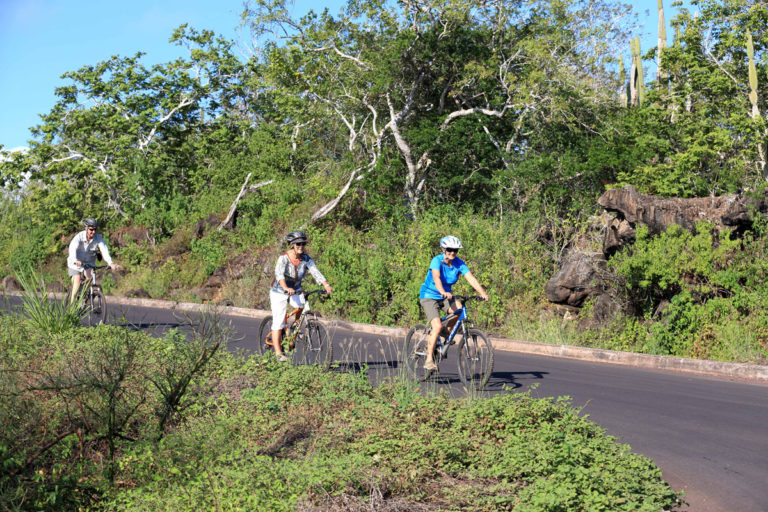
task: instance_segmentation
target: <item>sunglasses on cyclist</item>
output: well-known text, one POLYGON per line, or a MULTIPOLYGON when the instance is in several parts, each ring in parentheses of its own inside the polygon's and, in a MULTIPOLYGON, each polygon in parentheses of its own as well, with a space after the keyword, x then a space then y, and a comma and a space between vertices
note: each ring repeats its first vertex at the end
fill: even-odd
POLYGON ((446 252, 457 253, 459 252, 459 249, 457 248, 445 248, 445 250, 446 252))
POLYGON ((306 246, 306 242, 299 242, 292 244, 295 246, 300 246, 302 247, 306 246))
POLYGON ((87 227, 86 230, 89 231, 96 231, 96 228, 94 227, 87 227))

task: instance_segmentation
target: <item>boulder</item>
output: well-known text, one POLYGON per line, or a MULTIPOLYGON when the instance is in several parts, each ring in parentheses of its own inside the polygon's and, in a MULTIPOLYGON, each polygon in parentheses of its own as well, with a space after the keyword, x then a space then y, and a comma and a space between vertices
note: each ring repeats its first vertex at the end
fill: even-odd
POLYGON ((109 234, 110 245, 118 249, 121 249, 133 243, 137 245, 148 242, 154 244, 154 241, 149 230, 146 228, 138 226, 134 226, 130 227, 124 227, 118 228, 109 234))
POLYGON ((561 268, 545 285, 545 291, 547 298, 550 302, 576 307, 580 307, 587 298, 599 295, 603 291, 602 278, 606 265, 606 259, 602 253, 577 253, 566 260, 561 268))
POLYGON ((208 231, 213 228, 218 226, 220 222, 219 218, 216 215, 212 214, 205 219, 199 220, 196 224, 193 230, 193 234, 195 238, 200 238, 208 231))
POLYGON ((607 224, 603 240, 603 253, 607 259, 620 250, 625 246, 633 243, 636 237, 635 231, 626 219, 620 219, 614 218, 607 224))
POLYGON ((150 294, 145 290, 141 288, 136 288, 138 289, 134 289, 128 290, 125 294, 125 296, 131 298, 151 298, 150 294))
POLYGON ((24 291, 17 279, 12 276, 7 276, 2 279, 2 286, 5 291, 24 291))
POLYGON ((56 281, 52 282, 46 283, 46 291, 56 293, 63 293, 64 291, 64 287, 60 282, 56 281))
POLYGON ((213 301, 219 299, 221 293, 219 288, 205 286, 201 287, 194 288, 190 291, 201 299, 205 301, 213 301))
POLYGON ((223 286, 228 282, 232 280, 241 279, 248 269, 253 269, 257 264, 257 257, 249 253, 241 253, 234 256, 223 265, 215 270, 208 279, 205 286, 217 288, 223 286))

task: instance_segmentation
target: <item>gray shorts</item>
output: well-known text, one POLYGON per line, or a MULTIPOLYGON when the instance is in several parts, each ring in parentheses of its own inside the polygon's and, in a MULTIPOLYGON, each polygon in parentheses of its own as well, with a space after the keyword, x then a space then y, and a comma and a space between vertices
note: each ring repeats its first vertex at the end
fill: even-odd
POLYGON ((447 311, 449 306, 456 310, 457 306, 456 300, 452 298, 451 300, 443 299, 438 300, 429 298, 420 298, 420 303, 427 317, 428 322, 431 322, 435 318, 440 318, 441 316, 440 310, 447 311))
POLYGON ((68 267, 67 266, 68 274, 71 278, 77 275, 83 275, 84 278, 87 278, 91 276, 93 272, 93 270, 89 269, 88 270, 84 269, 80 269, 74 270, 68 267))

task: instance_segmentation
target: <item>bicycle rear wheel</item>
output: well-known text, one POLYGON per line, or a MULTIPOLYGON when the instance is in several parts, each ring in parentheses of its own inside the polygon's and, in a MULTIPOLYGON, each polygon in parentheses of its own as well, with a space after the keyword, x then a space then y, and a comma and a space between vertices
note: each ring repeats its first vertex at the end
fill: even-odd
POLYGON ((303 338, 297 341, 292 357, 293 363, 303 365, 316 365, 325 370, 329 369, 332 361, 332 353, 333 349, 332 342, 328 329, 320 322, 313 318, 311 318, 306 321, 303 338))
POLYGON ((492 346, 484 332, 477 329, 468 329, 468 336, 459 343, 458 350, 459 354, 457 363, 459 376, 463 384, 469 389, 482 390, 488 382, 493 370, 493 350, 492 346))
POLYGON ((432 327, 422 324, 417 324, 410 329, 405 338, 402 355, 402 360, 409 374, 414 378, 420 381, 426 380, 433 372, 429 370, 425 370, 423 366, 427 354, 428 336, 432 327))
POLYGON ((272 350, 272 347, 267 345, 267 341, 271 342, 272 334, 271 328, 272 322, 273 317, 271 315, 264 318, 261 323, 258 331, 257 348, 259 354, 262 355, 266 353, 270 350, 272 350))

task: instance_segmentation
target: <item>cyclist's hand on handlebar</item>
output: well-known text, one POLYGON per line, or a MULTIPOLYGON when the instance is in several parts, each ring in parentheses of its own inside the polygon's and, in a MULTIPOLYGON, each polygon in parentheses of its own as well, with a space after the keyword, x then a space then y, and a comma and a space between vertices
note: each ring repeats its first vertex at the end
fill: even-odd
POLYGON ((480 296, 484 301, 488 301, 489 299, 489 297, 486 292, 482 292, 480 295, 480 296))
POLYGON ((327 295, 331 295, 332 291, 332 287, 329 284, 325 283, 324 285, 325 291, 327 294, 327 295))
POLYGON ((444 299, 448 299, 449 300, 453 298, 453 296, 451 292, 442 292, 441 295, 444 299))
POLYGON ((296 290, 292 288, 289 287, 285 289, 286 294, 289 295, 294 295, 296 294, 296 290))
POLYGON ((79 267, 83 265, 82 261, 78 260, 75 260, 74 264, 79 267))

